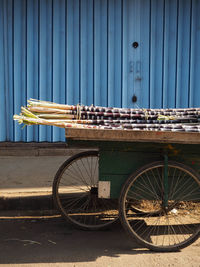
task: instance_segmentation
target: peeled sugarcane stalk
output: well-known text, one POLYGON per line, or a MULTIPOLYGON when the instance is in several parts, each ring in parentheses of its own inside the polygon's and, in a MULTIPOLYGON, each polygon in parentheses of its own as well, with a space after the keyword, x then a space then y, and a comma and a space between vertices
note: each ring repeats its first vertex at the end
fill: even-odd
POLYGON ((61 109, 66 110, 72 110, 76 107, 75 106, 63 104, 59 104, 47 101, 38 100, 34 99, 31 99, 27 101, 28 103, 28 107, 33 107, 33 106, 49 108, 61 109))
POLYGON ((28 107, 39 107, 60 109, 67 110, 76 110, 80 109, 82 111, 100 112, 109 113, 128 113, 139 114, 158 115, 158 114, 165 115, 177 115, 182 113, 186 113, 189 115, 196 114, 200 115, 200 108, 189 108, 161 109, 142 109, 122 108, 108 107, 92 106, 94 105, 89 106, 85 106, 77 105, 75 106, 71 105, 59 104, 51 102, 38 100, 30 99, 32 100, 28 100, 28 107))
POLYGON ((50 121, 48 120, 31 118, 22 116, 14 115, 14 120, 17 120, 20 124, 23 123, 26 125, 43 125, 56 126, 62 128, 68 128, 91 129, 103 129, 106 127, 102 126, 102 127, 100 126, 87 124, 87 121, 84 121, 83 125, 79 120, 76 121, 50 121))
POLYGON ((33 118, 22 116, 15 115, 13 120, 17 120, 22 122, 28 125, 46 125, 55 126, 63 128, 69 128, 90 129, 97 129, 102 130, 100 129, 125 130, 140 130, 147 131, 145 130, 156 131, 175 131, 180 132, 184 131, 199 132, 200 130, 200 126, 198 125, 191 125, 193 126, 187 125, 177 124, 171 125, 153 124, 147 125, 149 124, 125 124, 127 123, 115 125, 110 124, 106 125, 96 125, 92 124, 92 121, 82 121, 78 120, 66 121, 55 121, 40 119, 33 118))
POLYGON ((74 116, 70 115, 69 117, 69 114, 55 114, 49 113, 51 114, 41 113, 43 114, 37 113, 33 113, 35 114, 39 117, 37 118, 50 119, 61 120, 74 119, 74 116))
POLYGON ((29 108, 28 106, 28 110, 32 112, 40 113, 44 113, 49 114, 47 113, 60 114, 72 114, 71 110, 67 110, 55 108, 51 108, 41 107, 30 106, 29 108))
MULTIPOLYGON (((84 128, 84 127, 79 121, 73 122, 75 121, 54 121, 42 119, 37 118, 33 118, 22 116, 14 115, 13 119, 18 121, 20 124, 23 123, 29 125, 43 125, 56 126, 62 128, 70 127, 77 128, 84 128)), ((86 122, 83 124, 87 124, 87 122, 86 122)), ((95 126, 92 128, 96 128, 96 126, 95 126)))

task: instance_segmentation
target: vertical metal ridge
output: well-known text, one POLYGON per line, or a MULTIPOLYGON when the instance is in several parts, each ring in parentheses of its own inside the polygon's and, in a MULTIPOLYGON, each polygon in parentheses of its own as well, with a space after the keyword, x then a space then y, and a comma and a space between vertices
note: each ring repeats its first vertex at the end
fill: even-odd
POLYGON ((0 16, 2 30, 2 34, 1 34, 3 41, 2 43, 1 41, 2 48, 1 46, 2 52, 2 59, 0 63, 2 68, 1 71, 0 76, 2 76, 0 83, 1 96, 2 102, 0 108, 1 112, 0 125, 1 127, 0 140, 4 140, 7 136, 9 129, 7 119, 8 121, 8 116, 6 115, 8 107, 8 102, 6 90, 7 91, 9 90, 8 81, 8 76, 9 68, 8 63, 6 58, 8 55, 7 49, 8 45, 8 40, 7 31, 3 29, 7 28, 8 21, 7 17, 8 15, 7 8, 8 4, 6 5, 5 1, 2 1, 3 8, 1 10, 2 14, 0 16), (3 13, 5 12, 6 14, 3 13))
POLYGON ((192 5, 193 1, 191 1, 190 6, 190 34, 189 39, 190 37, 189 48, 189 71, 188 76, 189 74, 188 83, 188 107, 190 107, 190 96, 191 88, 190 89, 191 82, 190 84, 191 76, 191 70, 190 72, 191 66, 191 53, 192 39, 191 34, 192 36, 192 5))
POLYGON ((122 88, 123 81, 122 83, 123 77, 122 79, 123 75, 123 0, 121 0, 121 52, 120 50, 121 54, 120 52, 121 60, 121 73, 120 71, 121 77, 121 84, 120 82, 121 91, 120 98, 121 96, 120 100, 121 99, 120 103, 120 107, 122 107, 122 100, 123 102, 122 96, 123 98, 122 90, 123 86, 122 88))
POLYGON ((94 57, 95 53, 95 47, 94 49, 95 43, 95 0, 93 0, 93 21, 92 19, 93 23, 93 43, 92 41, 93 49, 93 61, 92 59, 93 63, 93 67, 92 71, 93 79, 92 85, 93 83, 93 103, 94 105, 95 97, 95 89, 94 91, 95 83, 95 72, 94 68, 95 64, 95 55, 94 57))
MULTIPOLYGON (((50 101, 53 101, 53 69, 54 65, 52 64, 54 64, 53 49, 53 19, 54 12, 53 11, 53 6, 54 0, 51 0, 51 6, 50 4, 51 9, 50 12, 51 16, 50 20, 51 24, 51 31, 50 29, 51 35, 51 41, 50 39, 51 45, 50 51, 51 55, 51 65, 50 82, 51 86, 50 91, 51 89, 50 97, 50 101)), ((49 136, 49 141, 52 142, 53 140, 53 128, 55 127, 46 127, 46 131, 48 135, 48 131, 50 133, 49 136)), ((58 130, 60 129, 55 129, 58 130)))
POLYGON ((158 1, 154 0, 156 1, 152 1, 152 7, 151 11, 154 12, 154 16, 151 17, 151 66, 150 73, 151 71, 150 88, 150 107, 154 108, 161 107, 162 103, 162 52, 163 54, 162 48, 163 38, 162 40, 163 32, 162 34, 163 28, 163 7, 164 1, 158 1))
POLYGON ((67 0, 65 2, 65 95, 64 104, 68 103, 67 102, 67 0))
MULTIPOLYGON (((23 101, 26 101, 27 97, 27 41, 28 43, 27 38, 27 22, 28 24, 27 17, 27 8, 28 8, 27 6, 28 4, 26 0, 25 5, 25 41, 26 45, 25 54, 25 69, 26 73, 25 88, 25 100, 23 101)), ((27 127, 26 129, 26 142, 27 140, 27 127)))
MULTIPOLYGON (((38 0, 38 90, 37 95, 38 93, 38 99, 40 99, 40 22, 41 24, 40 19, 40 9, 41 3, 39 2, 43 0, 38 0)), ((37 142, 41 141, 39 139, 40 130, 38 125, 37 128, 37 142)))
POLYGON ((146 0, 141 0, 140 3, 138 13, 140 13, 141 14, 139 20, 140 20, 139 25, 140 34, 138 39, 139 43, 139 47, 137 49, 139 48, 139 58, 138 58, 140 66, 140 70, 137 75, 142 80, 138 81, 139 85, 138 86, 138 105, 143 108, 148 108, 149 106, 149 97, 150 99, 149 90, 149 84, 150 62, 150 42, 149 38, 150 34, 150 1, 146 0))
POLYGON ((125 17, 125 13, 127 12, 127 3, 129 2, 124 0, 123 3, 123 9, 122 7, 123 13, 123 17, 122 15, 123 21, 123 26, 122 30, 123 34, 122 39, 122 48, 123 46, 122 55, 122 107, 126 107, 127 106, 127 102, 128 82, 127 83, 128 77, 128 64, 127 39, 128 24, 127 19, 127 13, 125 17))
POLYGON ((109 2, 112 0, 108 0, 106 4, 107 12, 107 23, 106 21, 107 27, 106 26, 107 30, 106 28, 107 40, 107 48, 106 46, 107 53, 107 57, 106 62, 107 60, 106 64, 107 62, 107 74, 106 89, 107 98, 106 101, 106 106, 108 106, 109 96, 108 90, 109 92, 108 86, 108 82, 109 76, 108 78, 109 72, 109 65, 108 67, 109 61, 109 49, 108 51, 109 47, 108 49, 109 43, 109 34, 110 36, 109 31, 109 14, 110 16, 109 11, 109 2))
POLYGON ((162 105, 162 109, 164 106, 164 98, 163 100, 164 93, 163 89, 164 83, 164 70, 165 72, 164 67, 164 53, 165 45, 164 47, 165 41, 165 18, 166 20, 165 15, 165 10, 166 0, 165 0, 163 4, 163 31, 162 36, 163 40, 162 47, 162 91, 161 89, 162 93, 161 99, 162 105))
POLYGON ((151 103, 150 100, 150 95, 151 91, 150 87, 151 83, 151 55, 152 57, 151 52, 151 25, 152 13, 151 15, 152 11, 152 0, 150 0, 149 13, 150 13, 149 20, 149 84, 148 82, 149 86, 148 90, 149 96, 148 107, 150 108, 151 103))
MULTIPOLYGON (((192 2, 191 13, 191 39, 190 62, 190 83, 189 88, 190 86, 189 103, 190 108, 191 106, 195 106, 194 103, 193 98, 194 98, 193 94, 194 90, 194 78, 195 74, 194 65, 194 49, 196 38, 195 39, 194 29, 195 25, 194 24, 194 20, 196 20, 196 15, 194 11, 194 9, 196 1, 194 1, 192 2)), ((197 56, 198 58, 198 55, 197 56)))
MULTIPOLYGON (((83 45, 82 34, 83 29, 82 20, 82 10, 83 6, 80 0, 79 1, 79 52, 80 50, 79 55, 79 71, 80 75, 79 82, 79 102, 80 104, 84 104, 84 101, 82 101, 82 86, 84 86, 83 83, 84 83, 83 79, 82 74, 84 67, 82 65, 84 60, 82 58, 83 55, 82 50, 82 46, 86 44, 84 43, 83 45)), ((87 0, 85 3, 86 4, 87 0)), ((86 35, 86 32, 85 33, 86 35)), ((86 73, 86 70, 85 71, 86 73)))
MULTIPOLYGON (((6 85, 5 84, 6 81, 5 76, 6 76, 5 69, 5 63, 6 65, 5 58, 5 45, 6 41, 4 28, 5 28, 4 21, 5 20, 3 11, 4 9, 4 5, 2 9, 0 9, 0 35, 2 36, 3 42, 0 42, 0 92, 1 96, 0 109, 1 116, 0 119, 0 125, 1 129, 0 134, 0 141, 3 141, 6 137, 6 124, 5 126, 6 119, 6 115, 5 94, 6 93, 5 90, 6 85)), ((0 2, 1 5, 5 4, 3 3, 5 2, 0 2)))
MULTIPOLYGON (((63 0, 57 1, 53 0, 52 13, 52 53, 52 64, 53 68, 52 75, 52 101, 55 102, 61 103, 65 103, 65 60, 63 60, 63 58, 65 59, 65 30, 66 32, 65 25, 65 1, 63 0)), ((64 132, 63 130, 56 127, 51 127, 52 133, 52 141, 55 142, 59 141, 64 140, 64 132)))
MULTIPOLYGON (((13 114, 14 112, 14 43, 13 45, 14 41, 14 0, 12 2, 12 100, 11 100, 12 108, 13 114)), ((15 122, 13 120, 12 122, 12 133, 13 139, 9 140, 11 141, 15 141, 15 124, 14 126, 15 122)))
MULTIPOLYGON (((40 14, 41 10, 40 9, 41 3, 39 2, 43 0, 38 0, 38 99, 40 99, 40 33, 41 35, 40 30, 40 21, 41 23, 40 19, 41 20, 40 14)), ((39 126, 38 128, 38 140, 39 138, 39 126)))
POLYGON ((95 34, 94 39, 95 37, 94 48, 94 80, 95 78, 94 85, 94 104, 97 105, 106 105, 107 99, 107 92, 106 94, 107 88, 106 89, 107 79, 107 67, 105 63, 107 60, 107 44, 108 38, 106 33, 107 31, 107 10, 106 8, 107 0, 103 0, 105 1, 96 1, 95 10, 95 21, 94 19, 95 34))
MULTIPOLYGON (((24 61, 24 94, 21 101, 23 106, 26 104, 27 94, 27 2, 24 2, 24 23, 23 27, 24 33, 24 47, 23 51, 24 61)), ((23 141, 27 142, 27 127, 25 127, 24 130, 24 137, 23 141)), ((22 83, 23 85, 23 80, 22 83)))
MULTIPOLYGON (((52 61, 52 65, 51 82, 51 97, 50 95, 51 100, 49 101, 53 101, 54 94, 53 96, 54 90, 53 85, 54 79, 53 81, 54 75, 53 77, 54 69, 54 49, 53 51, 54 47, 54 0, 52 0, 51 5, 51 26, 52 24, 51 33, 51 37, 52 35, 51 42, 51 49, 52 61)), ((50 134, 50 142, 53 142, 54 140, 54 131, 58 133, 60 129, 59 128, 51 127, 47 127, 47 133, 49 130, 50 134)))
MULTIPOLYGON (((54 10, 54 2, 55 4, 54 0, 50 0, 52 1, 51 4, 51 21, 52 25, 51 34, 52 38, 51 39, 51 47, 52 63, 52 67, 51 84, 51 100, 49 101, 53 101, 54 95, 53 85, 54 79, 53 72, 54 74, 54 34, 55 36, 54 27, 54 19, 55 15, 54 10)), ((50 128, 51 134, 51 142, 52 140, 52 129, 53 127, 50 128)))
MULTIPOLYGON (((25 43, 26 37, 25 27, 26 21, 26 16, 25 1, 19 2, 21 1, 16 1, 14 2, 15 6, 14 21, 14 56, 14 90, 15 94, 14 99, 14 103, 15 113, 19 113, 20 111, 20 106, 25 104, 25 99, 26 87, 25 89, 26 81, 26 61, 25 57, 26 49, 26 41, 25 43)), ((19 125, 15 124, 15 135, 16 141, 25 141, 26 139, 26 130, 22 131, 21 132, 21 128, 19 125)))
POLYGON ((190 38, 189 40, 190 32, 190 2, 186 0, 182 0, 180 3, 179 16, 179 24, 178 45, 178 51, 177 49, 178 56, 177 79, 177 103, 178 107, 187 107, 188 105, 188 90, 189 68, 189 44, 190 38))
POLYGON ((121 22, 122 21, 117 18, 121 16, 121 0, 111 0, 113 1, 108 1, 108 10, 107 33, 108 38, 107 45, 107 69, 108 67, 107 74, 107 105, 112 106, 121 106, 121 50, 121 22))
MULTIPOLYGON (((38 11, 38 1, 34 1, 30 0, 31 1, 27 1, 27 15, 26 13, 27 19, 26 27, 27 37, 26 62, 27 66, 26 65, 27 78, 26 95, 26 99, 33 98, 38 98, 38 67, 39 63, 38 54, 38 18, 39 20, 38 11)), ((27 137, 26 141, 28 142, 33 141, 38 141, 38 126, 34 126, 36 127, 27 127, 27 137)))
MULTIPOLYGON (((15 84, 14 79, 15 74, 14 73, 15 73, 14 70, 14 65, 15 61, 14 56, 14 44, 13 46, 12 52, 13 54, 13 58, 12 62, 13 66, 12 65, 13 72, 13 111, 15 114, 15 92, 14 88, 15 84)), ((15 28, 14 24, 15 25, 14 21, 15 11, 14 4, 14 0, 13 1, 13 21, 12 25, 13 37, 13 44, 14 42, 14 26, 15 28)), ((16 141, 15 124, 14 122, 13 125, 13 140, 16 141)))
POLYGON ((88 0, 80 5, 80 11, 80 64, 80 103, 82 104, 89 105, 93 104, 93 49, 93 36, 94 32, 93 25, 93 2, 92 0, 88 0))
POLYGON ((190 106, 193 107, 198 107, 199 105, 200 98, 199 81, 200 58, 199 41, 200 43, 200 33, 198 29, 199 29, 200 25, 199 15, 200 9, 200 2, 198 1, 193 1, 192 11, 192 19, 191 40, 191 53, 190 74, 190 106))
POLYGON ((177 0, 177 23, 176 21, 177 25, 177 29, 176 42, 176 68, 175 73, 176 71, 175 78, 175 107, 177 107, 177 75, 178 59, 178 52, 177 54, 178 46, 178 35, 179 23, 178 25, 179 17, 179 0, 177 0))
MULTIPOLYGON (((47 99, 45 100, 51 101, 52 97, 52 62, 53 58, 52 51, 52 26, 53 28, 52 21, 52 0, 50 1, 40 1, 40 16, 42 17, 40 25, 40 98, 43 99, 47 99)), ((52 138, 52 131, 50 127, 44 126, 39 126, 39 141, 47 141, 51 142, 52 138)))
POLYGON ((81 84, 82 80, 81 73, 81 53, 82 55, 81 51, 82 53, 81 48, 81 0, 79 0, 79 103, 81 103, 81 84))

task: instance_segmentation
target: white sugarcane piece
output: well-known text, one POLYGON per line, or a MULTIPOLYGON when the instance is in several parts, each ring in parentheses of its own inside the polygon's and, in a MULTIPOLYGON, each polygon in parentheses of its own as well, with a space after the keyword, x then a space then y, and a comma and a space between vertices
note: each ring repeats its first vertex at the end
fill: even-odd
POLYGON ((75 107, 71 105, 61 104, 55 103, 47 101, 38 100, 34 99, 31 99, 27 101, 28 103, 28 107, 34 106, 37 107, 35 106, 40 107, 38 106, 42 107, 51 108, 56 108, 66 110, 71 110, 75 107))

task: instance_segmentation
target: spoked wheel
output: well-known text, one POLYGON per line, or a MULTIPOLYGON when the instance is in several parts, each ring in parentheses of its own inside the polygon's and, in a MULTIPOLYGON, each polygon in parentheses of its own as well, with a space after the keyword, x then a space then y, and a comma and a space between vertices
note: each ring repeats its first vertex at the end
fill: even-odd
POLYGON ((148 248, 157 251, 176 251, 189 245, 195 241, 200 236, 200 175, 190 168, 180 163, 169 161, 167 171, 168 183, 167 190, 164 181, 164 175, 165 167, 163 162, 156 162, 147 165, 131 175, 124 185, 120 197, 120 217, 122 224, 130 237, 136 239, 139 243, 148 248))
POLYGON ((63 163, 63 164, 59 169, 55 177, 53 185, 53 197, 56 205, 65 219, 81 229, 95 230, 109 226, 118 219, 118 202, 110 199, 102 199, 98 198, 98 183, 99 179, 98 175, 99 167, 99 157, 97 151, 86 151, 73 156, 63 163))

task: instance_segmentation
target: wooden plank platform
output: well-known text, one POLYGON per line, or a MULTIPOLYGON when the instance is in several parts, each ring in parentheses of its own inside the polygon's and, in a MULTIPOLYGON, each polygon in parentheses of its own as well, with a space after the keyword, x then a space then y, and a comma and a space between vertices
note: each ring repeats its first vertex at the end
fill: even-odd
POLYGON ((105 141, 114 141, 137 142, 146 142, 167 143, 171 143, 194 144, 200 144, 200 133, 177 132, 147 131, 120 130, 106 130, 86 129, 82 129, 67 128, 65 131, 65 135, 67 139, 76 140, 82 140, 105 141))

